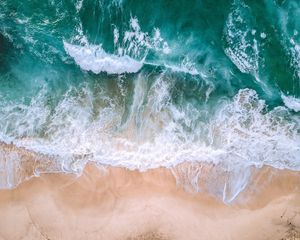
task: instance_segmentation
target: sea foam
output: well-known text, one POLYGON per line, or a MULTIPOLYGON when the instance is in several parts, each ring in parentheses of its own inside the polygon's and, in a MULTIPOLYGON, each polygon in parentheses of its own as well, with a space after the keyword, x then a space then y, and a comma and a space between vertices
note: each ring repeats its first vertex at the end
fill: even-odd
MULTIPOLYGON (((253 89, 241 89, 233 99, 220 99, 216 105, 216 109, 210 114, 204 109, 198 108, 188 103, 178 105, 173 103, 169 92, 174 88, 172 81, 163 74, 158 77, 149 89, 142 73, 135 78, 132 100, 127 107, 122 104, 113 96, 109 98, 105 90, 95 93, 84 83, 79 89, 71 88, 53 111, 41 111, 37 114, 31 114, 48 102, 42 93, 33 99, 30 105, 24 105, 21 111, 15 111, 15 105, 6 103, 6 108, 2 108, 0 120, 1 132, 0 136, 9 136, 14 145, 25 149, 31 152, 51 157, 57 165, 55 169, 60 169, 65 172, 80 173, 87 162, 93 162, 99 165, 121 167, 132 169, 144 170, 163 167, 174 169, 176 177, 181 174, 184 178, 183 182, 189 183, 193 191, 200 191, 198 184, 202 175, 201 164, 217 165, 219 170, 213 176, 224 176, 225 180, 217 181, 213 178, 207 181, 208 187, 213 194, 221 198, 225 202, 231 202, 246 187, 251 174, 250 167, 270 166, 282 169, 300 170, 299 158, 300 154, 300 147, 299 124, 285 107, 279 107, 267 112, 267 105, 253 89), (6 125, 17 121, 21 122, 27 118, 26 124, 6 125), (212 115, 208 120, 203 120, 203 115, 212 115), (177 170, 181 164, 188 167, 177 170), (99 114, 94 113, 96 107, 99 114)), ((10 165, 5 165, 2 172, 11 169, 10 165)), ((17 157, 16 166, 19 161, 17 157)))
POLYGON ((281 97, 286 107, 287 107, 292 110, 296 112, 299 112, 300 110, 300 99, 298 98, 297 98, 290 96, 286 96, 282 94, 281 97))
POLYGON ((105 72, 109 74, 135 73, 139 71, 143 67, 143 62, 138 61, 126 55, 122 56, 112 55, 114 54, 109 54, 104 51, 101 46, 88 44, 83 46, 79 45, 73 45, 68 43, 64 41, 64 47, 67 53, 73 58, 77 65, 79 65, 81 69, 93 72, 97 74, 101 72, 105 72))

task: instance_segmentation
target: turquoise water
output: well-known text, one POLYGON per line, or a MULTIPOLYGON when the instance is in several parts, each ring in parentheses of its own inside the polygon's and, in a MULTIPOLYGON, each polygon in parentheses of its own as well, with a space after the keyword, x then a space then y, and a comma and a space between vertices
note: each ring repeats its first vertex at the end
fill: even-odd
POLYGON ((86 162, 90 161, 102 164, 144 170, 161 166, 173 167, 183 162, 199 163, 206 162, 217 164, 234 173, 245 173, 234 179, 239 183, 231 198, 244 187, 251 166, 261 167, 265 165, 296 170, 300 170, 300 5, 298 0, 231 1, 227 0, 210 1, 206 0, 184 1, 157 0, 153 1, 106 0, 53 0, 35 1, 0 0, 0 140, 35 152, 49 155, 55 158, 62 171, 80 172, 86 162))

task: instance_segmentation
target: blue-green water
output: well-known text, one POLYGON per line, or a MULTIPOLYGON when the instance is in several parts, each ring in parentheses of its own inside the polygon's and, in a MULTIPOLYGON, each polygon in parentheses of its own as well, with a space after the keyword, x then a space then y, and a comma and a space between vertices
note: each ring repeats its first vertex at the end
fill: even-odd
POLYGON ((12 142, 17 146, 54 157, 64 171, 80 171, 86 162, 90 161, 106 165, 119 166, 143 170, 160 166, 173 167, 183 162, 207 162, 221 165, 233 172, 243 172, 242 181, 247 176, 249 167, 268 165, 278 168, 300 170, 300 4, 298 0, 266 0, 262 1, 238 0, 219 0, 171 1, 165 0, 143 1, 119 0, 41 0, 0 0, 0 141, 12 142))

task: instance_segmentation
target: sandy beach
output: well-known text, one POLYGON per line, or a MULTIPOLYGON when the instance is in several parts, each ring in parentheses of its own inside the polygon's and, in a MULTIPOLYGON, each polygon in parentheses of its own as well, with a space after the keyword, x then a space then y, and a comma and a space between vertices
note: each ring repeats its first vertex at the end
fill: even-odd
POLYGON ((145 172, 132 171, 121 168, 102 168, 88 164, 80 178, 70 174, 43 174, 39 177, 31 179, 22 183, 16 188, 12 190, 1 190, 0 195, 0 238, 4 240, 27 239, 112 239, 129 240, 148 239, 250 239, 300 239, 300 208, 299 173, 269 168, 262 169, 254 176, 252 185, 257 189, 254 196, 251 187, 243 192, 233 204, 228 205, 204 192, 196 194, 186 192, 183 188, 177 185, 174 177, 170 171, 164 168, 152 170, 145 172), (267 184, 263 184, 270 174, 274 176, 267 184), (246 202, 242 199, 251 199, 246 202))
POLYGON ((74 0, 70 1, 56 0, 0 0, 0 240, 300 240, 300 0, 155 0, 74 0))

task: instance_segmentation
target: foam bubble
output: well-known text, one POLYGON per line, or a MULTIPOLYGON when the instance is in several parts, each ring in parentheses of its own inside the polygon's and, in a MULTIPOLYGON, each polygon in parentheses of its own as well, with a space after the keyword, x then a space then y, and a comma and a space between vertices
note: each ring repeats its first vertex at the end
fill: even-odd
POLYGON ((262 32, 260 35, 261 38, 264 39, 267 37, 266 33, 262 32))

